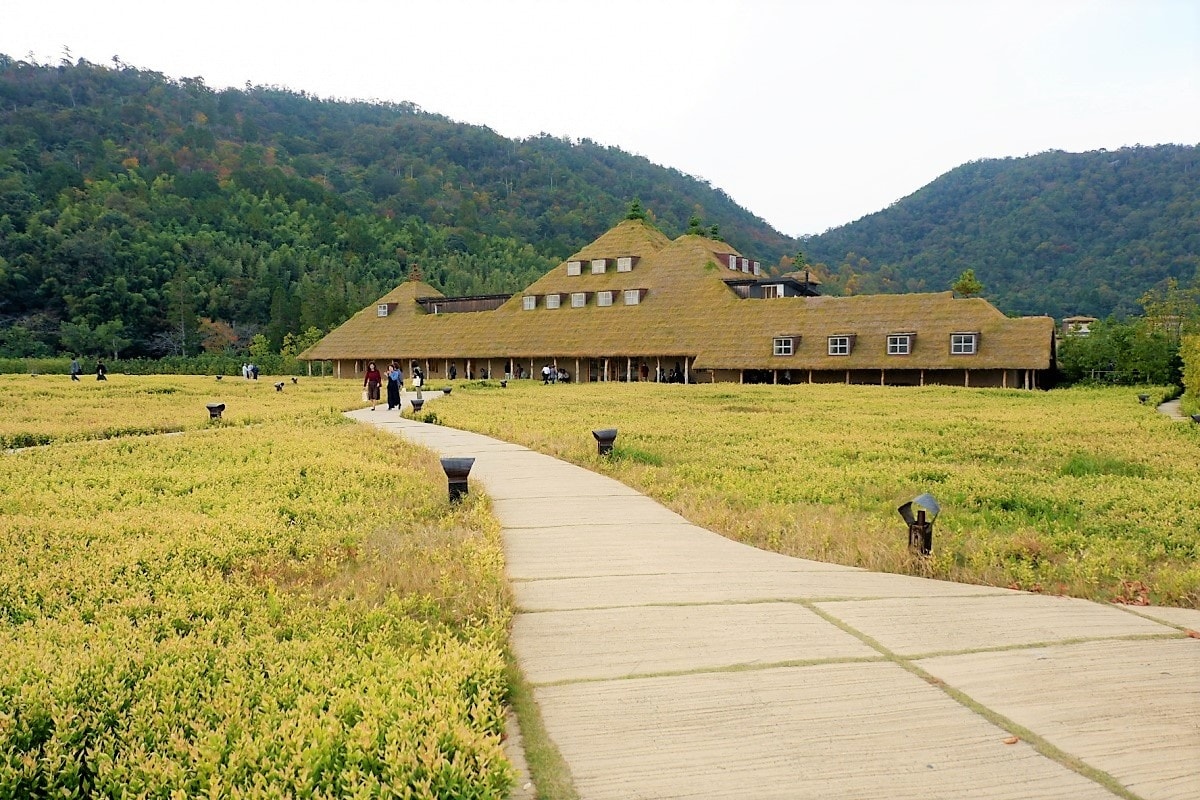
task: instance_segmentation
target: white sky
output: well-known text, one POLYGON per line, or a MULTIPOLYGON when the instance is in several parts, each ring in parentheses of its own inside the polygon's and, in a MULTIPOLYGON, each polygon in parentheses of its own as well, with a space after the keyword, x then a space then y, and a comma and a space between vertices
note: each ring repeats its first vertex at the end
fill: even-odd
POLYGON ((66 44, 74 57, 107 64, 113 58, 172 77, 202 77, 209 86, 280 85, 326 97, 411 101, 430 111, 518 138, 543 132, 615 146, 709 181, 787 235, 816 233, 877 211, 970 159, 1031 154, 1051 149, 1078 151, 1137 144, 1200 143, 1200 0, 722 0, 345 0, 335 3, 259 0, 193 2, 112 0, 0 0, 0 53, 57 63, 66 44))

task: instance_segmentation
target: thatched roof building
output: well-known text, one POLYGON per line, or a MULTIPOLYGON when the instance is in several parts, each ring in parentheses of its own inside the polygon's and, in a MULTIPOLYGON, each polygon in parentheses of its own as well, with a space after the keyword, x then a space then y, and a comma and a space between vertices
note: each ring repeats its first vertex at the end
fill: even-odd
POLYGON ((546 363, 575 380, 653 380, 926 384, 1033 388, 1053 363, 1055 322, 1047 317, 1009 319, 983 299, 957 299, 950 293, 832 297, 816 296, 816 281, 799 274, 767 279, 757 264, 723 242, 688 234, 672 240, 642 220, 625 220, 514 296, 447 298, 421 281, 408 281, 350 319, 301 356, 308 361, 332 361, 336 376, 361 378, 366 361, 420 363, 428 377, 539 377, 546 363))

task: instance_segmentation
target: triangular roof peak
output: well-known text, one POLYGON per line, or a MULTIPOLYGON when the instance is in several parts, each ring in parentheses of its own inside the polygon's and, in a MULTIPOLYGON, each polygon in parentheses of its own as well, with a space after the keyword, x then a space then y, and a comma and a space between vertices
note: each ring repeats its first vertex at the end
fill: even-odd
POLYGON ((570 261, 583 261, 598 258, 629 256, 647 257, 663 249, 670 244, 670 239, 655 227, 643 220, 624 220, 571 256, 570 261))

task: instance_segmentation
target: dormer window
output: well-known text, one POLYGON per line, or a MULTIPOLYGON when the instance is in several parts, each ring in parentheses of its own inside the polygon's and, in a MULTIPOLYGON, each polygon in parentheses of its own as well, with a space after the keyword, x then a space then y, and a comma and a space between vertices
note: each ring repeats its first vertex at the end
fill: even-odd
POLYGON ((591 260, 591 274, 602 274, 606 272, 608 259, 602 258, 591 260))
POLYGON ((730 254, 728 257, 728 269, 736 271, 738 267, 737 264, 738 263, 736 255, 730 254))
POLYGON ((597 293, 597 306, 611 306, 613 302, 613 291, 601 291, 597 293))
POLYGON ((556 293, 547 294, 545 298, 545 307, 548 309, 556 309, 560 307, 561 299, 561 295, 556 293))
POLYGON ((582 262, 578 260, 567 261, 567 276, 577 276, 581 275, 582 266, 582 262))
POLYGON ((387 317, 389 313, 389 304, 377 304, 377 317, 387 317))
POLYGON ((752 272, 756 277, 761 276, 761 269, 760 262, 754 261, 752 264, 752 272))
POLYGON ((574 308, 580 308, 585 306, 587 295, 583 292, 571 293, 571 306, 574 308))
POLYGON ((523 310, 532 310, 536 309, 537 299, 536 295, 527 295, 523 297, 523 310))
POLYGON ((969 333, 951 333, 950 352, 953 355, 974 355, 977 351, 979 334, 973 332, 969 333))
POLYGON ((890 334, 887 338, 887 355, 907 355, 911 354, 912 342, 914 334, 908 333, 903 333, 899 334, 890 334))
POLYGON ((634 258, 630 256, 620 257, 617 260, 617 272, 631 272, 634 265, 634 258))
POLYGON ((795 349, 800 337, 798 336, 782 336, 773 338, 773 356, 790 356, 794 355, 795 349))
POLYGON ((852 349, 855 336, 851 335, 837 335, 828 337, 828 355, 833 356, 848 356, 852 349))
POLYGON ((636 305, 640 303, 640 300, 643 294, 643 290, 639 289, 628 289, 624 291, 624 305, 636 305))

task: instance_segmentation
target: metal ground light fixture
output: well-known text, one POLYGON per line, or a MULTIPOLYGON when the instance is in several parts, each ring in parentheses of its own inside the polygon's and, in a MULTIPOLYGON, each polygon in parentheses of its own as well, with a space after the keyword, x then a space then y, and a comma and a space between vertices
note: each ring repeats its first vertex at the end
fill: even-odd
POLYGON ((931 494, 925 493, 898 507, 898 511, 909 527, 909 549, 912 554, 930 555, 932 550, 933 526, 941 508, 931 494))
POLYGON ((425 401, 422 397, 418 396, 411 399, 410 402, 412 408, 412 412, 415 414, 421 411, 422 408, 425 401))
POLYGON ((468 477, 475 460, 473 457, 453 457, 451 458, 441 458, 440 463, 447 477, 448 484, 449 502, 458 503, 464 495, 468 494, 468 477))
POLYGON ((220 419, 226 407, 225 403, 208 403, 206 407, 210 415, 210 419, 220 419))
POLYGON ((1143 394, 1138 394, 1139 403, 1145 405, 1149 399, 1149 394, 1143 394))
POLYGON ((607 428, 594 430, 593 429, 592 433, 597 442, 597 449, 598 455, 603 456, 609 455, 612 453, 614 442, 618 432, 617 428, 607 428))

